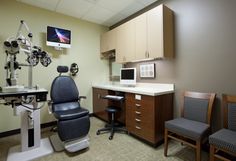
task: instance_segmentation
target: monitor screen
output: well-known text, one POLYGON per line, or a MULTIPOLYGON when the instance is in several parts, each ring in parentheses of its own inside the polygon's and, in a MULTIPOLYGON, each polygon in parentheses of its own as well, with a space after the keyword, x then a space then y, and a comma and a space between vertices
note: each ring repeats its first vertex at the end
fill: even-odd
POLYGON ((136 68, 121 68, 120 73, 120 84, 127 85, 135 85, 136 83, 136 68))
POLYGON ((48 26, 47 29, 47 45, 50 46, 62 47, 66 48, 70 48, 71 40, 71 31, 69 30, 59 28, 48 26))

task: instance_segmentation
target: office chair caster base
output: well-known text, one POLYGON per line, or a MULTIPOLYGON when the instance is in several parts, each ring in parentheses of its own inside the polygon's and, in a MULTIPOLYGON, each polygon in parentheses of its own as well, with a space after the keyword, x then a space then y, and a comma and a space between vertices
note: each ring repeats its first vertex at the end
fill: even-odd
POLYGON ((111 136, 110 135, 109 140, 112 140, 113 138, 113 136, 111 136))

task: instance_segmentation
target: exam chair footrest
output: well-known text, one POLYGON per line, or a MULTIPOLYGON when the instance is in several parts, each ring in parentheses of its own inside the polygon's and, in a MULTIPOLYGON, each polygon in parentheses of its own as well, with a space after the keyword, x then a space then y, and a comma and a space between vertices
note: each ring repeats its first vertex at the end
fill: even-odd
POLYGON ((68 142, 62 142, 59 137, 58 134, 57 134, 50 136, 50 141, 53 147, 53 148, 56 152, 60 152, 64 150, 67 150, 69 152, 76 152, 78 151, 89 147, 89 139, 87 135, 84 137, 68 142))

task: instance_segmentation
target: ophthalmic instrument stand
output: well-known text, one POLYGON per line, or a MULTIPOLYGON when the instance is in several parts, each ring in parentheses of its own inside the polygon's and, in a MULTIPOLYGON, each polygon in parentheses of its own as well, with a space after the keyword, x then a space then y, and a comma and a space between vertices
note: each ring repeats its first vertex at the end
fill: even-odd
POLYGON ((40 102, 45 102, 47 99, 47 95, 48 91, 44 89, 25 89, 24 91, 7 93, 0 93, 0 100, 2 99, 5 105, 11 105, 14 111, 14 115, 21 115, 21 144, 13 147, 9 149, 7 161, 22 161, 31 160, 48 154, 53 153, 53 149, 48 138, 44 139, 41 139, 40 124, 40 110, 43 106, 39 107, 40 102))

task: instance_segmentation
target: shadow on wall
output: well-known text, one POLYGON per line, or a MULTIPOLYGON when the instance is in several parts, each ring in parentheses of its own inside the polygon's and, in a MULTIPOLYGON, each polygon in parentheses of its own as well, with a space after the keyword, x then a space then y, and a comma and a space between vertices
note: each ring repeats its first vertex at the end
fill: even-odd
POLYGON ((220 129, 221 128, 222 128, 223 119, 222 117, 222 113, 223 111, 221 109, 221 95, 217 95, 219 96, 216 96, 212 111, 212 132, 214 132, 220 129))

